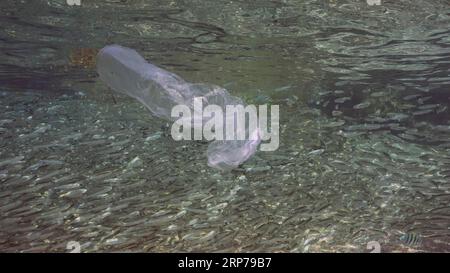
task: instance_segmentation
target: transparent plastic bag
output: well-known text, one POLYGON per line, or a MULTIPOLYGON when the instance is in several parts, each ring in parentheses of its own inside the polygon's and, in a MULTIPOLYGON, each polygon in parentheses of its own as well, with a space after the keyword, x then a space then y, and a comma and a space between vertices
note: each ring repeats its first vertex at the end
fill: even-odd
MULTIPOLYGON (((177 105, 185 105, 193 110, 194 98, 203 97, 204 107, 212 104, 220 106, 225 114, 226 105, 244 105, 241 99, 230 95, 227 90, 218 86, 206 84, 194 84, 187 82, 178 76, 162 69, 148 62, 134 50, 117 45, 111 45, 103 48, 97 55, 97 70, 101 80, 114 90, 121 93, 126 94, 136 99, 146 106, 154 115, 167 120, 175 120, 171 115, 172 108, 177 105)), ((261 140, 258 129, 248 132, 248 128, 244 128, 250 137, 246 140, 214 140, 209 146, 207 152, 209 166, 223 170, 229 170, 235 168, 248 159, 254 154, 261 140)), ((202 122, 194 121, 194 126, 200 126, 209 119, 202 117, 202 122)))

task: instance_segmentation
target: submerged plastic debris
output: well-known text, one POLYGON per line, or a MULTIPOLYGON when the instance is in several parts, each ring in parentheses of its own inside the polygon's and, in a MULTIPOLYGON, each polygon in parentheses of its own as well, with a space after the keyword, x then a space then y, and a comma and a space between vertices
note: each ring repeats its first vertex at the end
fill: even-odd
MULTIPOLYGON (((111 45, 103 48, 97 56, 97 70, 102 81, 115 91, 128 95, 136 99, 148 108, 154 115, 167 120, 175 120, 171 115, 172 108, 177 105, 185 105, 194 110, 194 98, 202 97, 204 106, 215 104, 224 109, 228 105, 244 105, 241 99, 230 95, 227 90, 215 85, 205 84, 195 84, 187 82, 178 76, 162 69, 148 62, 134 50, 117 45, 111 45)), ((260 141, 259 128, 252 132, 247 132, 249 136, 248 140, 215 140, 209 145, 207 153, 209 166, 223 170, 229 170, 235 168, 248 159, 255 153, 260 141)), ((211 118, 202 117, 202 120, 194 120, 193 126, 200 126, 211 118)))

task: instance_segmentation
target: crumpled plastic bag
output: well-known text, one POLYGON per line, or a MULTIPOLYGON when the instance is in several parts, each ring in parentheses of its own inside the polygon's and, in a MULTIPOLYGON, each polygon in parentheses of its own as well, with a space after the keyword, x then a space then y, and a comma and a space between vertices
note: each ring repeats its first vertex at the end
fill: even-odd
MULTIPOLYGON (((216 85, 192 83, 187 82, 177 75, 162 69, 148 62, 134 50, 117 45, 109 45, 100 50, 97 56, 97 71, 102 81, 115 91, 128 95, 136 99, 144 105, 155 115, 166 120, 175 120, 171 115, 172 108, 177 105, 186 105, 193 111, 194 98, 203 98, 203 107, 212 104, 220 106, 225 114, 226 105, 245 105, 240 98, 230 95, 227 90, 216 85)), ((259 128, 249 132, 249 128, 244 128, 249 137, 244 140, 215 140, 210 143, 207 150, 208 165, 221 170, 230 170, 237 167, 253 155, 261 141, 259 128)), ((209 120, 203 116, 201 121, 193 121, 194 126, 200 126, 209 120)))

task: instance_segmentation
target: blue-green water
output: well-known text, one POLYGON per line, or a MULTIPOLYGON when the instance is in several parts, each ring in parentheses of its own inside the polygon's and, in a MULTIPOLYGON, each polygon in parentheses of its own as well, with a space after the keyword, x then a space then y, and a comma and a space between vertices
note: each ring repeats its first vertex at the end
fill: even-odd
POLYGON ((187 251, 266 252, 366 252, 369 241, 378 241, 385 252, 450 251, 450 125, 449 121, 450 51, 450 1, 381 1, 381 5, 369 6, 366 1, 140 1, 81 1, 81 6, 70 6, 64 1, 7 1, 0 2, 0 140, 0 252, 65 252, 68 241, 80 242, 82 252, 128 251, 167 252, 187 251), (249 103, 280 104, 280 148, 274 152, 259 152, 249 161, 230 173, 222 173, 206 166, 206 142, 176 142, 170 137, 166 122, 153 116, 137 102, 112 92, 98 79, 93 64, 81 58, 113 42, 138 50, 147 60, 192 82, 203 82, 220 85, 249 103), (411 246, 399 239, 407 232, 421 237, 420 244, 411 246))

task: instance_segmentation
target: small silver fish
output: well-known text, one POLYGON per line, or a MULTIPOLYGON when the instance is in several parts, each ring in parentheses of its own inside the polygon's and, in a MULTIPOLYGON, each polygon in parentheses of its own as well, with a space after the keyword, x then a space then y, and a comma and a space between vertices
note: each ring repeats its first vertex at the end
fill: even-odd
POLYGON ((422 239, 420 235, 413 233, 405 233, 399 238, 402 243, 408 246, 417 246, 421 244, 422 243, 422 239))
POLYGON ((408 100, 413 100, 420 97, 422 95, 418 94, 412 94, 414 95, 410 95, 403 97, 403 100, 410 101, 408 100))
POLYGON ((415 116, 424 115, 429 114, 434 111, 431 109, 425 109, 427 110, 422 110, 416 111, 412 113, 414 117, 415 116))
POLYGON ((338 98, 333 101, 336 103, 341 104, 346 102, 347 101, 351 100, 351 97, 340 97, 342 98, 338 98))
POLYGON ((372 104, 369 102, 363 102, 359 104, 353 106, 353 109, 357 110, 364 109, 370 106, 372 104))

